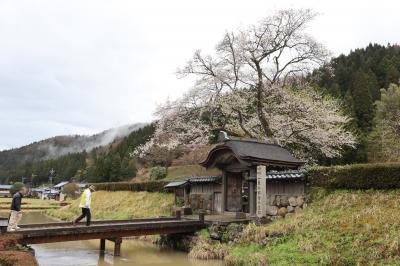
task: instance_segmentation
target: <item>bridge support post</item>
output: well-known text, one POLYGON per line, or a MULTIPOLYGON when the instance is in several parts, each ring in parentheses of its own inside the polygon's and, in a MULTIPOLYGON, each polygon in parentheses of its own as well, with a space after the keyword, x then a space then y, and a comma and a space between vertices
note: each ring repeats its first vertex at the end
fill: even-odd
POLYGON ((122 238, 116 238, 114 241, 114 256, 120 256, 121 250, 121 248, 122 238))
POLYGON ((110 238, 106 239, 110 241, 113 242, 114 242, 114 256, 120 256, 121 250, 122 238, 110 238))
POLYGON ((106 239, 100 239, 100 252, 103 253, 105 252, 105 245, 106 239))

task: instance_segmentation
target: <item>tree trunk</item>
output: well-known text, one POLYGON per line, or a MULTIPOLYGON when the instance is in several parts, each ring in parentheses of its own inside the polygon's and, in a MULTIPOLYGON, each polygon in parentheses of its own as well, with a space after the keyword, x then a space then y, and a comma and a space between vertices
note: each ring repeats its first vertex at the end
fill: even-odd
POLYGON ((273 137, 273 133, 266 118, 264 113, 263 96, 263 91, 264 87, 263 82, 263 77, 262 70, 260 64, 260 63, 255 60, 253 61, 256 67, 258 76, 258 83, 256 89, 257 94, 256 97, 257 112, 258 118, 261 124, 262 129, 267 137, 275 142, 275 140, 273 137))
POLYGON ((262 89, 258 89, 257 92, 257 114, 261 124, 261 126, 267 138, 273 139, 273 133, 266 118, 263 110, 264 106, 262 100, 262 89))

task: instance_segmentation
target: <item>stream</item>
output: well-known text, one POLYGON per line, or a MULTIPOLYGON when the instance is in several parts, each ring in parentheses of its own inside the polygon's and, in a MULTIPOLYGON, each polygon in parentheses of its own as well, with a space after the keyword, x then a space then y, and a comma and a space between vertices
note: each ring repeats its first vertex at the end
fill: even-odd
MULTIPOLYGON (((166 248, 162 248, 154 244, 138 240, 124 239, 122 243, 121 257, 113 257, 113 243, 106 241, 106 250, 105 255, 100 256, 99 249, 99 244, 100 240, 96 240, 78 241, 43 244, 32 245, 36 255, 37 260, 40 266, 79 266, 83 265, 88 266, 104 266, 108 265, 123 266, 131 265, 140 266, 160 265, 173 266, 220 266, 224 264, 220 261, 206 261, 189 259, 186 253, 166 248)), ((53 222, 54 220, 40 212, 25 212, 20 224, 53 222)))

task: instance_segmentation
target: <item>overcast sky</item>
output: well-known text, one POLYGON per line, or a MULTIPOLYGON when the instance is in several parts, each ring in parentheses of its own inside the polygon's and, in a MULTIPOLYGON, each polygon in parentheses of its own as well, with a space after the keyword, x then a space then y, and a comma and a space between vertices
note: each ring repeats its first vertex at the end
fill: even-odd
POLYGON ((48 137, 66 134, 92 134, 108 128, 130 123, 151 121, 156 105, 170 98, 177 98, 191 86, 190 81, 177 79, 175 73, 177 67, 184 65, 196 49, 211 51, 225 31, 256 22, 275 10, 283 8, 312 8, 321 15, 311 24, 309 31, 316 39, 323 43, 336 55, 347 53, 352 49, 366 46, 370 41, 382 44, 399 43, 400 23, 400 1, 330 1, 310 0, 296 1, 248 0, 244 1, 222 0, 199 1, 185 0, 136 1, 66 0, 0 0, 0 150, 19 146, 48 137))

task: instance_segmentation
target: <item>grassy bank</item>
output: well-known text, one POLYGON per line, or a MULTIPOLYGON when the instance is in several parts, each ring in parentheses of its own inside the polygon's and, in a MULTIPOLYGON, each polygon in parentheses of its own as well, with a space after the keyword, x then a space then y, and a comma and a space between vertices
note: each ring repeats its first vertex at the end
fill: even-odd
MULTIPOLYGON (((97 191, 93 195, 91 209, 93 219, 97 220, 110 219, 123 219, 149 217, 153 217, 170 215, 173 204, 174 198, 172 194, 141 192, 118 191, 118 192, 97 191)), ((48 210, 47 214, 62 220, 71 221, 79 215, 81 211, 79 207, 79 199, 74 201, 73 201, 71 205, 54 210, 48 210)))
POLYGON ((267 225, 262 226, 248 225, 240 233, 227 243, 220 243, 220 241, 213 241, 203 234, 191 253, 192 257, 205 257, 210 254, 214 257, 224 257, 228 265, 371 265, 400 265, 400 209, 396 207, 400 201, 400 190, 391 191, 338 191, 326 194, 319 194, 305 211, 292 217, 276 221, 267 225))

